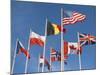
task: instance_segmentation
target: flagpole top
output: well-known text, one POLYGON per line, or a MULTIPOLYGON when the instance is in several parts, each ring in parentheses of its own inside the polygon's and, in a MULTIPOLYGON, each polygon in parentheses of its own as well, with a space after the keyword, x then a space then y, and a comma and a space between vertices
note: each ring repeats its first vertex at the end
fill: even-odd
POLYGON ((30 27, 30 32, 32 32, 32 29, 30 27))
POLYGON ((16 41, 19 41, 18 37, 16 41))

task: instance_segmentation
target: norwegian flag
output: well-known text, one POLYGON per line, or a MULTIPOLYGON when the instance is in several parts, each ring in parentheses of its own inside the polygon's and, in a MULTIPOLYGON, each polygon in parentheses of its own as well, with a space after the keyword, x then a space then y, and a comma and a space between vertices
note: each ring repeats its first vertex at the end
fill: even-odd
POLYGON ((80 43, 81 46, 88 45, 92 45, 96 43, 96 37, 89 34, 81 33, 79 33, 79 37, 80 43))
MULTIPOLYGON (((51 60, 52 62, 57 61, 61 61, 61 53, 53 49, 51 49, 51 60)), ((67 62, 65 61, 67 58, 68 57, 64 55, 64 63, 67 64, 67 62)))
POLYGON ((58 58, 61 54, 57 51, 53 49, 51 49, 51 61, 54 62, 54 61, 58 61, 58 58))
POLYGON ((75 12, 68 11, 64 11, 64 12, 63 25, 74 24, 77 22, 79 22, 83 21, 86 17, 86 15, 82 15, 84 14, 77 12, 73 11, 75 12))

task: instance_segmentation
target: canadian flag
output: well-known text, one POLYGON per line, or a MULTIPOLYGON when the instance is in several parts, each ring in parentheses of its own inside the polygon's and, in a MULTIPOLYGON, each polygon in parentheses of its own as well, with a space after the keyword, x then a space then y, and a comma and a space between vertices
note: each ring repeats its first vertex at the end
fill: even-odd
POLYGON ((30 44, 31 46, 34 45, 44 46, 45 38, 45 36, 42 36, 34 32, 31 32, 30 35, 30 44))
POLYGON ((79 52, 82 53, 82 47, 79 47, 79 44, 76 42, 65 42, 64 40, 64 56, 67 55, 68 56, 70 54, 79 54, 79 52))

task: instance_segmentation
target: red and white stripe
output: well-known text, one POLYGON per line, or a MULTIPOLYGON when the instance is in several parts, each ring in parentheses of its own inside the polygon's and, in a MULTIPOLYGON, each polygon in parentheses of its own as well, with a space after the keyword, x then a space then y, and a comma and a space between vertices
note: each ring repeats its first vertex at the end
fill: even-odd
POLYGON ((40 46, 44 46, 45 38, 45 36, 42 36, 34 32, 31 32, 30 39, 30 45, 35 45, 36 44, 40 46))
POLYGON ((85 19, 86 17, 86 16, 80 13, 74 12, 76 13, 73 13, 71 17, 67 17, 63 18, 63 25, 71 24, 75 24, 73 23, 79 22, 85 19))

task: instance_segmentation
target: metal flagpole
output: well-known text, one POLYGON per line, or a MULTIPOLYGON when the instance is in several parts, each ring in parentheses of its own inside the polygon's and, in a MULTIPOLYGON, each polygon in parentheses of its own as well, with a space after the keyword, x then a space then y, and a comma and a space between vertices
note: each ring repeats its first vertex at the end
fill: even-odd
POLYGON ((38 73, 40 70, 40 55, 39 53, 38 62, 38 73))
MULTIPOLYGON (((43 60, 45 60, 45 52, 46 46, 46 42, 47 30, 47 17, 46 19, 46 23, 45 26, 46 24, 45 29, 45 40, 44 45, 43 56, 43 60)), ((44 72, 44 63, 43 61, 42 72, 44 72)))
POLYGON ((14 67, 15 63, 16 53, 17 49, 17 45, 18 39, 16 41, 15 51, 14 52, 14 56, 12 64, 11 74, 13 74, 14 67))
MULTIPOLYGON (((79 52, 79 67, 81 71, 81 58, 80 51, 79 52)), ((80 50, 80 43, 79 36, 79 32, 77 32, 78 38, 78 49, 80 50)))
POLYGON ((62 22, 63 18, 63 8, 61 8, 61 71, 64 71, 64 55, 63 42, 63 20, 62 22))
POLYGON ((52 48, 50 48, 50 71, 52 71, 52 65, 51 56, 51 52, 52 48))
MULTIPOLYGON (((28 58, 26 58, 25 70, 25 75, 27 73, 27 69, 28 63, 28 58)), ((29 53, 30 47, 30 40, 31 28, 30 31, 28 43, 28 49, 27 49, 29 53)))

